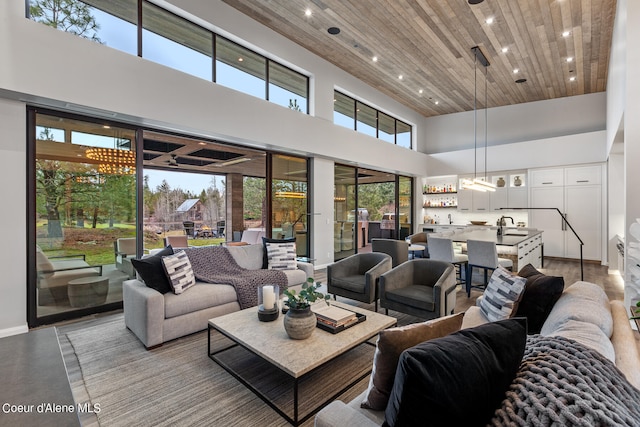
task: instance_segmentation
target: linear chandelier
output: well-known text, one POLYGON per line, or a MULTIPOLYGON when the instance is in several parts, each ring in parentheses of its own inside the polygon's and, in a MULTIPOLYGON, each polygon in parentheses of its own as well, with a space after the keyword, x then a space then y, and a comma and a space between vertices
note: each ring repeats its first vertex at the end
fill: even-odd
POLYGON ((489 191, 496 191, 496 186, 485 180, 487 175, 487 154, 488 140, 487 136, 488 132, 487 101, 487 68, 490 64, 486 57, 480 49, 478 45, 471 49, 474 54, 474 177, 472 180, 468 179, 461 179, 461 188, 484 192, 489 191), (485 115, 485 146, 484 153, 485 157, 484 161, 485 171, 484 178, 477 178, 477 154, 478 150, 477 145, 477 66, 478 60, 485 68, 485 101, 484 105, 485 115))
POLYGON ((274 195, 275 197, 280 198, 288 198, 301 199, 306 198, 306 193, 302 192, 284 191, 276 191, 274 195))
POLYGON ((105 174, 130 175, 135 174, 136 156, 134 151, 108 148, 88 148, 85 152, 86 157, 98 162, 98 172, 105 174))

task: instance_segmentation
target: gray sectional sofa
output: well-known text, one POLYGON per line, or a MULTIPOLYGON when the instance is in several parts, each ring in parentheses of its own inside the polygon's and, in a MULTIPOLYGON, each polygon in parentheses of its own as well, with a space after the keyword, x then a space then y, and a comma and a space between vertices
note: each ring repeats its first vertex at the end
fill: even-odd
MULTIPOLYGON (((577 282, 564 291, 546 319, 540 334, 530 335, 528 343, 548 337, 563 337, 578 343, 615 363, 615 368, 605 378, 586 378, 586 382, 575 387, 592 384, 592 381, 605 384, 609 381, 616 385, 608 388, 622 392, 618 384, 626 378, 628 382, 624 389, 629 393, 640 397, 640 357, 627 312, 622 301, 609 301, 603 290, 597 285, 587 282, 577 282), (621 380, 612 381, 617 377, 616 368, 625 376, 621 380)), ((367 390, 349 402, 335 401, 316 414, 315 427, 352 426, 380 426, 385 420, 385 411, 374 411, 360 406, 366 395, 367 390)), ((604 404, 608 409, 599 415, 614 420, 622 412, 640 412, 639 403, 634 399, 612 401, 618 408, 604 404)), ((463 331, 488 322, 477 305, 465 312, 462 324, 463 331)), ((547 392, 537 394, 543 403, 545 393, 553 395, 553 388, 573 387, 573 384, 545 384, 547 392)), ((551 403, 531 411, 557 411, 551 403)), ((496 408, 496 417, 512 402, 505 398, 501 408, 496 408)), ((630 423, 614 421, 610 424, 606 423, 597 425, 634 425, 634 420, 630 423)), ((561 419, 554 413, 548 420, 561 419)), ((502 421, 494 419, 494 425, 502 425, 502 421)), ((591 359, 595 363, 595 358, 587 358, 587 365, 591 359)), ((522 364, 518 373, 526 368, 522 364)), ((567 378, 558 374, 557 378, 567 378)), ((558 425, 567 425, 560 421, 558 425)))
MULTIPOLYGON (((179 337, 206 329, 208 319, 241 310, 234 287, 230 285, 199 282, 180 295, 169 293, 163 294, 147 286, 138 278, 123 282, 123 298, 125 325, 139 338, 147 349, 179 337)), ((239 266, 249 270, 261 270, 263 265, 264 249, 262 244, 239 246, 228 246, 229 251, 239 266)), ((296 270, 285 270, 289 288, 301 286, 309 277, 313 277, 313 264, 298 262, 296 270)))

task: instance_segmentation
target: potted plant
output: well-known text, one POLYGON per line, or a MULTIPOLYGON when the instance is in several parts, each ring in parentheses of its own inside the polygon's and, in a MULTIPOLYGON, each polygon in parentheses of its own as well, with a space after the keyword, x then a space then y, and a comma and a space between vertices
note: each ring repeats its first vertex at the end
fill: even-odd
POLYGON ((313 278, 308 278, 306 283, 302 284, 302 290, 298 293, 294 290, 285 289, 284 294, 288 297, 284 303, 289 309, 286 314, 284 320, 284 328, 291 339, 306 339, 312 334, 316 326, 316 316, 311 310, 311 304, 322 298, 328 305, 329 295, 325 295, 317 291, 321 284, 320 282, 315 283, 313 278))
POLYGON ((636 304, 631 306, 631 312, 632 316, 630 318, 631 320, 640 319, 640 300, 635 303, 636 304))

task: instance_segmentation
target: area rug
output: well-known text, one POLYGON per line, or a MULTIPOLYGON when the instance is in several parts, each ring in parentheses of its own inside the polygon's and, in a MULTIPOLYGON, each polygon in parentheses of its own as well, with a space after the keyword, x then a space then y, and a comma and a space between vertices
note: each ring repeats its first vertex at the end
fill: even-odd
MULTIPOLYGON (((122 313, 83 325, 76 325, 72 328, 60 327, 58 333, 74 396, 78 403, 87 403, 100 409, 93 416, 84 414, 83 425, 118 426, 232 426, 285 426, 290 425, 259 398, 207 356, 207 331, 201 332, 169 342, 158 348, 148 351, 125 326, 122 313)), ((358 370, 370 369, 374 347, 364 345, 348 353, 345 359, 331 369, 319 373, 306 385, 312 392, 308 403, 312 403, 314 391, 318 398, 332 391, 332 381, 358 370)), ((282 385, 281 374, 244 349, 234 350, 229 355, 243 372, 260 371, 258 381, 263 383, 273 399, 282 404, 291 401, 290 390, 282 385), (261 362, 268 366, 259 368, 261 362)), ((365 378, 339 399, 348 401, 365 389, 369 379, 365 378)), ((226 346, 231 342, 214 332, 213 346, 226 346)), ((313 426, 313 417, 302 425, 313 426)))

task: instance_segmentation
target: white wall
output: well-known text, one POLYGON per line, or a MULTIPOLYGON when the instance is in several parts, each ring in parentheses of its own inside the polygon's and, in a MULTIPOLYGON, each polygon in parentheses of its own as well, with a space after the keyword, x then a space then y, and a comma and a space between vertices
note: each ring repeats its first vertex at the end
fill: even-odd
MULTIPOLYGON (((640 47, 635 43, 628 43, 626 52, 625 73, 626 87, 624 101, 624 146, 625 168, 625 230, 629 230, 630 225, 640 218, 640 199, 638 191, 640 187, 640 169, 639 165, 640 153, 640 97, 640 82, 638 78, 638 69, 640 69, 640 47)), ((640 1, 626 1, 626 41, 640 40, 640 1)), ((625 268, 626 275, 625 282, 625 302, 629 304, 640 299, 640 278, 631 276, 631 268, 625 268)), ((629 247, 631 241, 638 242, 638 238, 633 239, 627 232, 626 236, 626 267, 631 264, 628 257, 630 252, 629 247)), ((618 6, 623 6, 624 2, 618 6)))
POLYGON ((2 163, 0 170, 0 199, 3 200, 4 208, 0 210, 0 224, 4 243, 0 248, 0 269, 2 276, 0 284, 0 337, 22 332, 27 332, 26 301, 26 255, 27 251, 26 194, 26 127, 24 121, 26 109, 23 103, 4 100, 0 99, 0 156, 2 163))
MULTIPOLYGON (((521 142, 496 146, 489 146, 487 153, 487 171, 513 170, 599 162, 605 162, 607 158, 606 148, 605 131, 594 132, 521 142)), ((484 170, 484 147, 478 150, 469 149, 429 155, 428 170, 430 176, 466 174, 474 172, 475 155, 477 150, 477 169, 479 176, 484 170)))
POLYGON ((610 269, 617 270, 621 267, 618 264, 618 251, 616 247, 617 240, 616 235, 625 236, 625 221, 624 196, 625 192, 624 185, 625 174, 624 165, 624 153, 618 154, 610 154, 608 163, 607 172, 608 193, 607 208, 608 227, 607 240, 609 264, 610 269))
MULTIPOLYGON (((489 108, 487 112, 488 146, 535 140, 540 140, 567 135, 589 133, 605 129, 606 107, 606 94, 602 92, 587 95, 583 95, 526 103, 503 107, 489 108)), ((468 149, 474 147, 474 111, 432 117, 425 119, 424 139, 420 140, 419 151, 431 154, 468 149)), ((477 115, 478 120, 477 133, 477 146, 484 146, 484 110, 478 110, 477 115)))
POLYGON ((334 205, 333 201, 334 193, 334 162, 329 160, 314 158, 311 164, 311 182, 313 183, 312 194, 311 212, 315 215, 311 218, 312 226, 312 233, 314 240, 314 248, 312 248, 311 258, 315 259, 314 264, 316 268, 321 268, 333 262, 334 234, 334 205), (331 203, 326 202, 331 199, 331 203))
POLYGON ((616 139, 616 135, 621 128, 624 115, 625 101, 627 96, 626 85, 626 79, 627 37, 626 33, 627 23, 627 0, 618 0, 613 32, 607 82, 607 113, 606 118, 607 140, 607 152, 610 151, 616 139))

